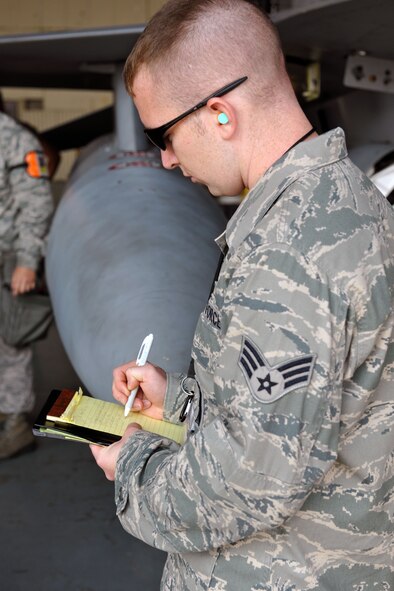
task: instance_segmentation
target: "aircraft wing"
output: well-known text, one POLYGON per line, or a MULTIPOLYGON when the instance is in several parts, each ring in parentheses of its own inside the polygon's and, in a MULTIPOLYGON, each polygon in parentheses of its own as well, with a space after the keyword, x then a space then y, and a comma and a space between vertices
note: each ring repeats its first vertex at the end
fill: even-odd
MULTIPOLYGON (((332 98, 346 92, 342 80, 347 55, 360 50, 376 57, 394 60, 394 45, 392 41, 392 24, 394 20, 394 0, 321 0, 306 6, 272 13, 272 19, 278 27, 288 63, 304 66, 318 60, 325 72, 322 90, 325 98, 332 98)), ((0 36, 0 86, 111 90, 114 64, 124 63, 145 24, 107 28, 8 36, 0 36)))
MULTIPOLYGON (((316 95, 315 105, 345 95, 350 89, 345 87, 343 81, 347 57, 354 52, 362 51, 372 56, 389 60, 394 59, 394 45, 392 41, 392 24, 394 20, 394 0, 321 0, 306 6, 272 13, 272 19, 278 28, 282 40, 290 74, 297 93, 306 97, 308 70, 311 78, 316 77, 310 66, 315 62, 319 64, 321 75, 317 74, 319 91, 316 95)), ((0 36, 0 86, 104 90, 113 90, 115 65, 123 64, 145 26, 145 24, 107 28, 7 36, 0 36)), ((82 144, 93 138, 99 127, 109 132, 112 128, 112 112, 107 110, 74 122, 78 126, 84 125, 84 134, 80 136, 82 144)), ((65 125, 50 131, 62 149, 72 146, 76 136, 72 128, 65 125)))
POLYGON ((107 90, 113 89, 114 64, 124 62, 145 25, 134 26, 118 27, 25 35, 0 36, 0 85, 4 87, 25 87, 107 90))
POLYGON ((394 18, 394 0, 321 0, 307 7, 278 12, 272 19, 278 28, 285 46, 286 54, 292 53, 316 58, 327 53, 335 53, 343 57, 357 50, 362 50, 377 57, 388 58, 394 58, 394 48, 392 31, 394 18))
POLYGON ((272 16, 281 36, 290 73, 292 65, 306 65, 313 62, 319 62, 321 73, 321 100, 336 98, 350 91, 343 83, 347 57, 357 52, 361 52, 374 57, 389 60, 394 59, 393 27, 394 17, 394 0, 322 0, 307 7, 283 11, 272 16))

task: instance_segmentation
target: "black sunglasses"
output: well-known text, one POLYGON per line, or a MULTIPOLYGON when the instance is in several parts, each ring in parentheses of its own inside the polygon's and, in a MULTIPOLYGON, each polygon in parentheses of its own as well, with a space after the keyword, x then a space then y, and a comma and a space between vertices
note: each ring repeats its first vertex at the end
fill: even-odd
POLYGON ((221 97, 235 88, 247 80, 247 76, 244 76, 214 92, 194 106, 180 115, 166 123, 158 127, 149 129, 145 127, 144 132, 146 136, 150 141, 150 142, 161 150, 166 150, 165 140, 164 136, 167 130, 184 118, 205 106, 210 99, 216 97, 221 97))

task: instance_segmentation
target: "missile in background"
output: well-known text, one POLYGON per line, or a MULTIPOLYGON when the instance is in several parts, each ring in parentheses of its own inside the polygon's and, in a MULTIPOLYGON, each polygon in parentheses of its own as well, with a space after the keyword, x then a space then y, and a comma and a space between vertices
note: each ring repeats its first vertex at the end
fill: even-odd
POLYGON ((111 135, 95 141, 82 152, 56 213, 49 237, 46 261, 47 278, 59 334, 73 366, 89 392, 96 397, 111 401, 112 371, 116 366, 136 358, 140 344, 147 334, 154 333, 154 341, 149 360, 169 371, 186 371, 189 363, 193 335, 198 317, 205 305, 220 253, 213 239, 224 230, 226 221, 223 212, 208 192, 176 172, 163 169, 157 151, 139 151, 129 152, 120 150, 111 135))

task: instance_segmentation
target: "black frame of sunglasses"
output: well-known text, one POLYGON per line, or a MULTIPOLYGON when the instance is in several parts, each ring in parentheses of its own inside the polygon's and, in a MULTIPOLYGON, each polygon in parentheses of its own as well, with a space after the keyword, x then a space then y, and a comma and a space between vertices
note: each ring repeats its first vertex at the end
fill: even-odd
POLYGON ((160 126, 155 128, 144 128, 144 132, 149 141, 155 146, 159 148, 160 150, 165 151, 166 147, 164 135, 171 127, 192 113, 205 106, 210 99, 216 97, 220 97, 226 94, 247 80, 247 75, 241 78, 236 80, 214 92, 191 108, 175 118, 160 126))

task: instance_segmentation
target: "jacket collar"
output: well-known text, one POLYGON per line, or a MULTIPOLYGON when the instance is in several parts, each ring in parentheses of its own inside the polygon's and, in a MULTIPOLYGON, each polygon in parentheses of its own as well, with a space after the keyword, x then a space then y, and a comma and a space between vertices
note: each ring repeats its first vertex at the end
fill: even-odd
POLYGON ((223 251, 224 239, 231 253, 235 251, 249 234, 258 219, 263 217, 287 187, 306 173, 325 165, 333 163, 347 156, 347 151, 344 133, 341 128, 337 128, 310 140, 299 144, 279 158, 263 175, 242 202, 228 223, 225 232, 215 240, 223 251))

